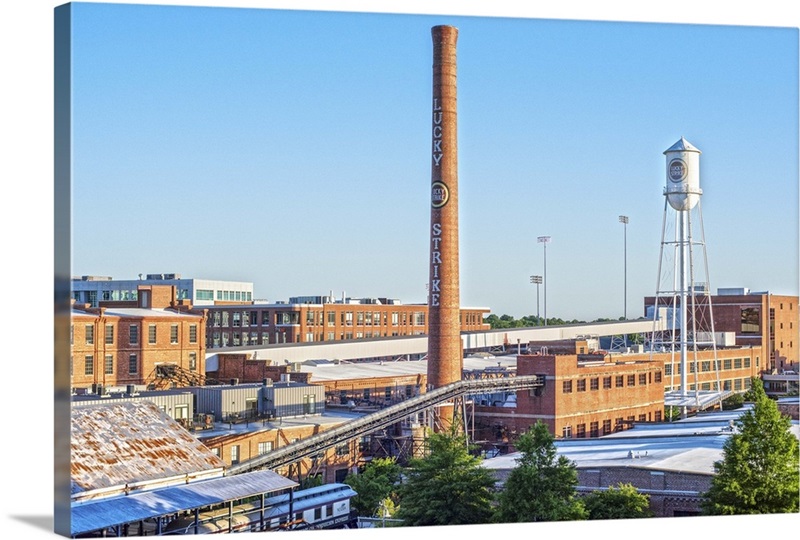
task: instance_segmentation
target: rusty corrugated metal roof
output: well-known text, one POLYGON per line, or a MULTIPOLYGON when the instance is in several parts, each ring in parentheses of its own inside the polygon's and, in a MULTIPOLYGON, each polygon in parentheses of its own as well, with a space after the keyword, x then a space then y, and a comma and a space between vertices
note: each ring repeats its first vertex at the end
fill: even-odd
POLYGON ((108 489, 116 487, 123 489, 127 485, 150 482, 187 475, 194 476, 224 468, 223 462, 179 424, 164 413, 151 401, 108 403, 73 408, 71 412, 71 477, 73 494, 87 491, 108 489))

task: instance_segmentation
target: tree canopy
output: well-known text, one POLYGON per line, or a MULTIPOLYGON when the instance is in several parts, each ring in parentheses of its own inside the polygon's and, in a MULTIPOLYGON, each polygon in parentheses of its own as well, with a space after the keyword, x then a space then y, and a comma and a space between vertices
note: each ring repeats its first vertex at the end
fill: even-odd
POLYGON ((471 456, 463 436, 455 427, 448 432, 432 433, 428 437, 429 455, 411 460, 405 481, 400 488, 400 504, 396 517, 404 520, 403 525, 408 526, 473 524, 487 523, 491 521, 495 479, 490 471, 480 466, 480 457, 471 456))
POLYGON ((714 464, 716 474, 702 504, 704 513, 714 515, 787 513, 800 511, 798 456, 798 439, 790 432, 791 420, 780 413, 775 402, 767 397, 760 379, 752 379, 747 399, 753 401, 753 408, 745 412, 736 422, 736 430, 723 445, 723 459, 714 464))
POLYGON ((610 486, 607 490, 597 490, 583 498, 583 502, 590 520, 645 518, 654 516, 649 506, 649 496, 641 493, 631 484, 620 483, 617 487, 610 486))
POLYGON ((374 516, 382 504, 387 498, 396 504, 397 496, 396 491, 401 478, 401 466, 392 458, 377 458, 367 464, 359 474, 351 474, 346 477, 344 482, 352 487, 358 495, 352 499, 353 509, 361 516, 374 516))
POLYGON ((575 464, 569 461, 566 457, 557 455, 553 437, 549 432, 547 425, 539 421, 526 432, 521 435, 515 445, 521 454, 516 467, 512 469, 498 498, 498 505, 496 511, 496 520, 503 523, 514 522, 560 521, 585 519, 587 515, 581 500, 576 497, 577 475, 575 464))

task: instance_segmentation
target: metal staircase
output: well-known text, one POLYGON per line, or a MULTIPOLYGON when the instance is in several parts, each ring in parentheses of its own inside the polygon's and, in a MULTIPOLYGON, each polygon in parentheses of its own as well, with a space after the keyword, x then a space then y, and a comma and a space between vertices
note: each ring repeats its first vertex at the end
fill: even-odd
POLYGON ((543 387, 545 380, 544 376, 530 375, 498 378, 463 380, 430 391, 354 420, 350 422, 248 460, 243 461, 228 468, 227 474, 237 474, 260 469, 275 469, 317 454, 346 441, 383 429, 427 408, 467 395, 487 392, 508 390, 512 391, 543 387))

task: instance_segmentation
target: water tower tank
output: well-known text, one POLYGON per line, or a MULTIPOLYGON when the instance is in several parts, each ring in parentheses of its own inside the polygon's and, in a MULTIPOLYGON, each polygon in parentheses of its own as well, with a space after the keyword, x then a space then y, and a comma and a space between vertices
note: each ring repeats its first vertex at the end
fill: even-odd
POLYGON ((664 193, 671 207, 678 211, 691 210, 697 203, 702 193, 699 181, 699 161, 700 151, 681 136, 681 139, 663 153, 666 155, 666 173, 667 179, 664 193))

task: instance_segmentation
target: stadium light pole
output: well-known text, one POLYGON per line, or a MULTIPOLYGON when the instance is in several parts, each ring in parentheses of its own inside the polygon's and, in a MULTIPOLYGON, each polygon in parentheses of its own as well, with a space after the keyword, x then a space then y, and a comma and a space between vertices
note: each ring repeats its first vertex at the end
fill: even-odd
POLYGON ((538 243, 542 243, 544 252, 544 271, 543 275, 544 291, 544 326, 547 326, 547 276, 546 253, 546 245, 550 242, 551 238, 550 236, 539 236, 537 239, 538 243))
POLYGON ((619 215, 619 222, 623 224, 624 228, 624 320, 627 320, 627 225, 629 222, 629 217, 624 215, 619 215))
POLYGON ((537 326, 541 325, 541 320, 539 314, 539 287, 542 282, 542 276, 538 275, 533 275, 529 277, 531 283, 536 284, 537 294, 537 313, 536 311, 537 319, 537 326))

